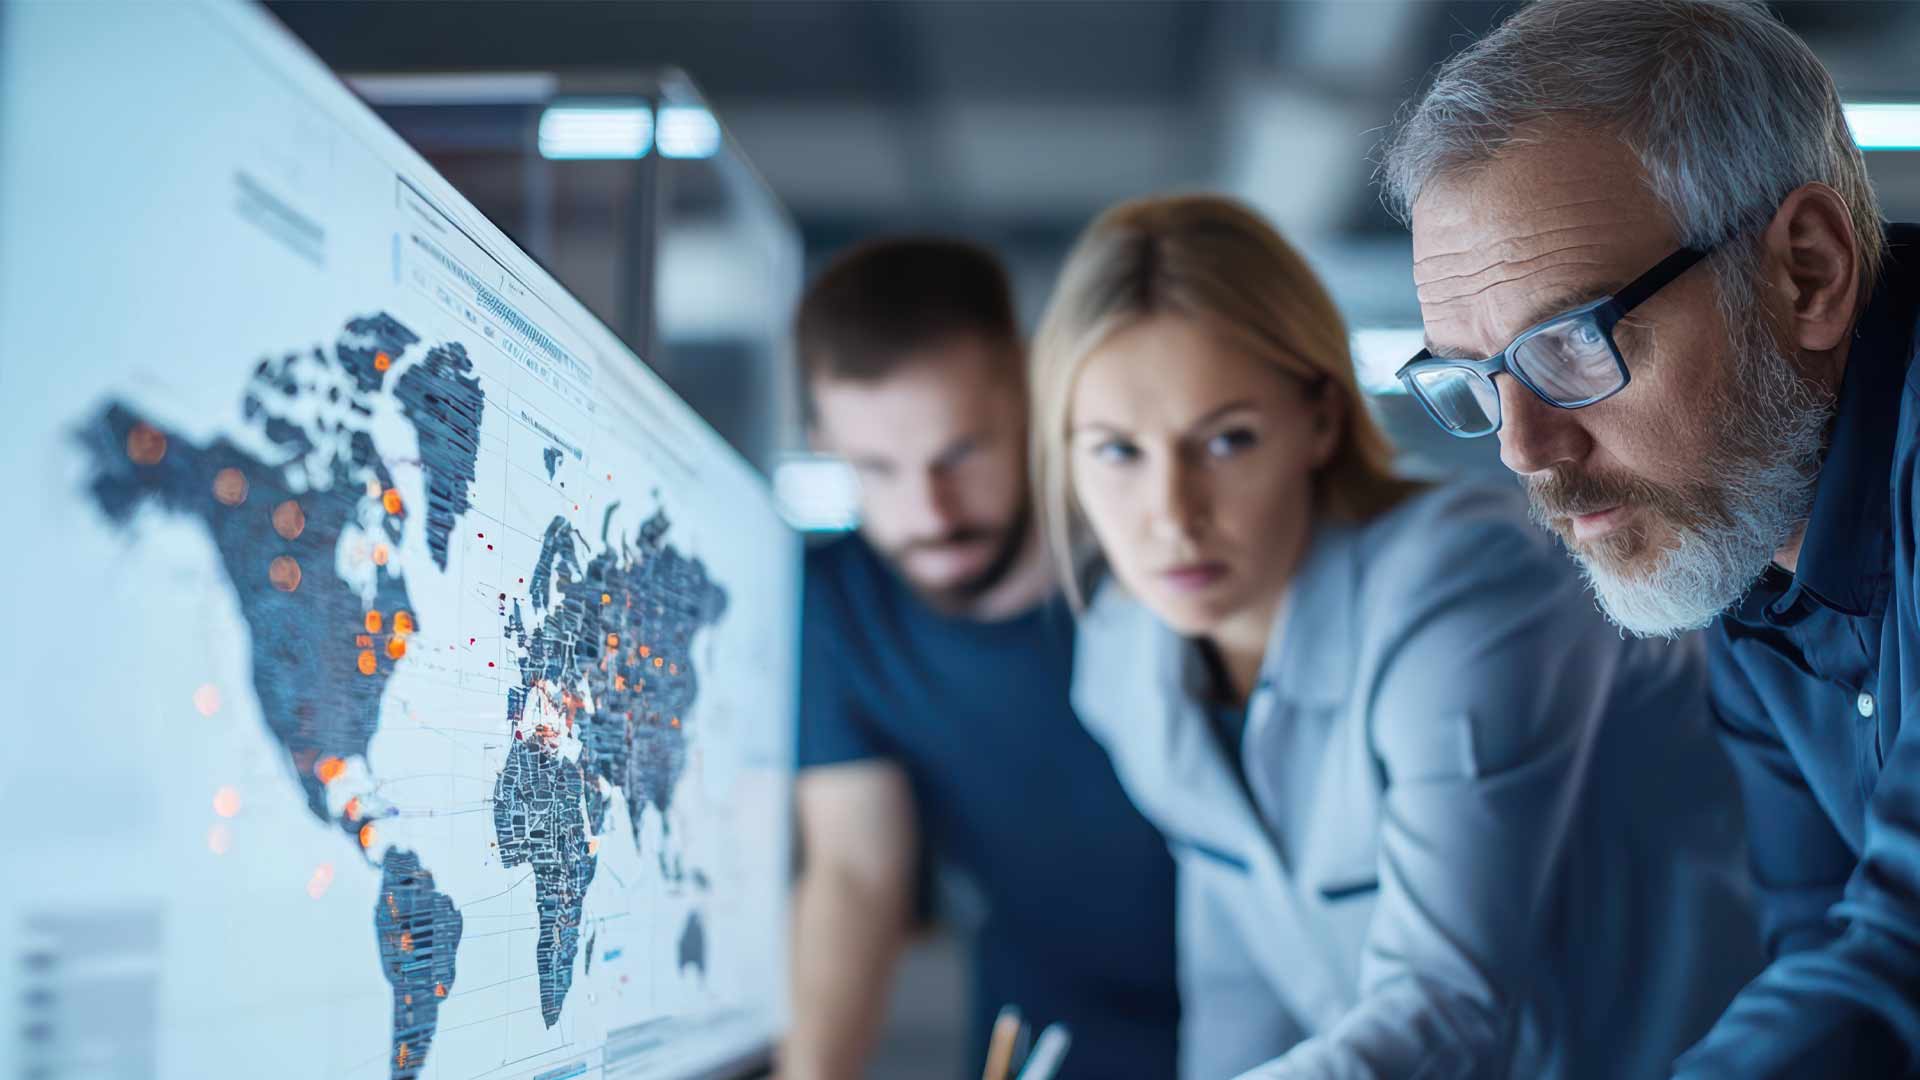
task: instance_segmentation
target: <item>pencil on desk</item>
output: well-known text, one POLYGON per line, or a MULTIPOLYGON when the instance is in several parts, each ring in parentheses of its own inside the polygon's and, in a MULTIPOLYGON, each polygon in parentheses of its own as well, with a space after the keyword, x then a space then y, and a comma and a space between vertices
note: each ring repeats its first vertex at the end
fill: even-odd
POLYGON ((983 1076, 983 1080, 1008 1080, 1016 1044, 1024 1027, 1018 1008, 1009 1004, 1001 1010, 993 1027, 983 1076))

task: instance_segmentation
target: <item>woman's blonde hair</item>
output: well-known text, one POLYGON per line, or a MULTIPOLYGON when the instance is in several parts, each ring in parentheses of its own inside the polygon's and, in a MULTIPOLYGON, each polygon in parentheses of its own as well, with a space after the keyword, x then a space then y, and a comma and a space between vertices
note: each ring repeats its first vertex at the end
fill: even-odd
POLYGON ((1240 202, 1219 196, 1196 194, 1153 197, 1123 203, 1101 214, 1076 242, 1043 317, 1032 351, 1032 463, 1040 521, 1062 582, 1076 607, 1083 605, 1091 547, 1072 495, 1067 449, 1070 392, 1088 356, 1118 331, 1155 315, 1174 314, 1196 321, 1224 344, 1270 362, 1318 396, 1331 395, 1337 433, 1333 452, 1315 480, 1315 512, 1361 521, 1388 509, 1414 487, 1393 472, 1391 445, 1374 422, 1356 381, 1345 322, 1306 261, 1264 220, 1240 202))

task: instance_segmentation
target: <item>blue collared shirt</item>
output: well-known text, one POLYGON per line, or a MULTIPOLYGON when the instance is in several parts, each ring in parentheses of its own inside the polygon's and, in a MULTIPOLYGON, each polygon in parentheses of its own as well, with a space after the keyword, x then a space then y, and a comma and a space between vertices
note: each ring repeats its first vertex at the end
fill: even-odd
POLYGON ((1920 334, 1920 226, 1892 226, 1890 260, 1854 335, 1796 573, 1773 567, 1708 636, 1714 711, 1741 779, 1751 833, 1751 854, 1772 965, 1738 997, 1711 1034, 1677 1066, 1685 1077, 1892 1076, 1920 1069, 1920 546, 1920 334))
MULTIPOLYGON (((1175 850, 1182 1077, 1308 1080, 1644 1080, 1661 1076, 1760 967, 1734 775, 1707 719, 1700 642, 1625 640, 1598 614, 1556 541, 1529 523, 1520 491, 1448 485, 1424 491, 1364 523, 1319 519, 1273 625, 1241 730, 1207 713, 1212 680, 1197 648, 1112 580, 1099 587, 1081 623, 1073 685, 1079 718, 1107 749, 1124 787, 1175 850), (1221 746, 1219 720, 1240 755, 1221 746)), ((1103 1075, 1147 1077, 1141 1067, 1103 1075)))

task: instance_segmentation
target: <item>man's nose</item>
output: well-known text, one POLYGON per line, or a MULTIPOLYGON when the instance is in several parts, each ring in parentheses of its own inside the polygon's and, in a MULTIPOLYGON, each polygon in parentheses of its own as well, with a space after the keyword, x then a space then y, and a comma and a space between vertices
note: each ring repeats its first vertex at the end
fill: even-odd
POLYGON ((1579 460, 1590 447, 1590 439, 1573 411, 1554 407, 1541 399, 1511 375, 1501 374, 1494 378, 1502 412, 1502 424, 1498 433, 1501 461, 1512 471, 1523 476, 1544 472, 1558 465, 1579 460))
POLYGON ((914 535, 927 538, 942 537, 953 531, 959 520, 959 503, 952 480, 943 470, 933 469, 921 473, 912 496, 914 535))

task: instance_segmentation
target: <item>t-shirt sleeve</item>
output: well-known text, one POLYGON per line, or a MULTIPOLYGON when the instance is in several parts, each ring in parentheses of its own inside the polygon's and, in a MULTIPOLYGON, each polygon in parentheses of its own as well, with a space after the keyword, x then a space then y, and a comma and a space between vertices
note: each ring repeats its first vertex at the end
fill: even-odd
POLYGON ((802 769, 891 756, 860 701, 857 678, 860 670, 853 643, 859 639, 843 606, 835 601, 832 584, 810 559, 804 588, 799 729, 795 741, 798 767, 802 769))

